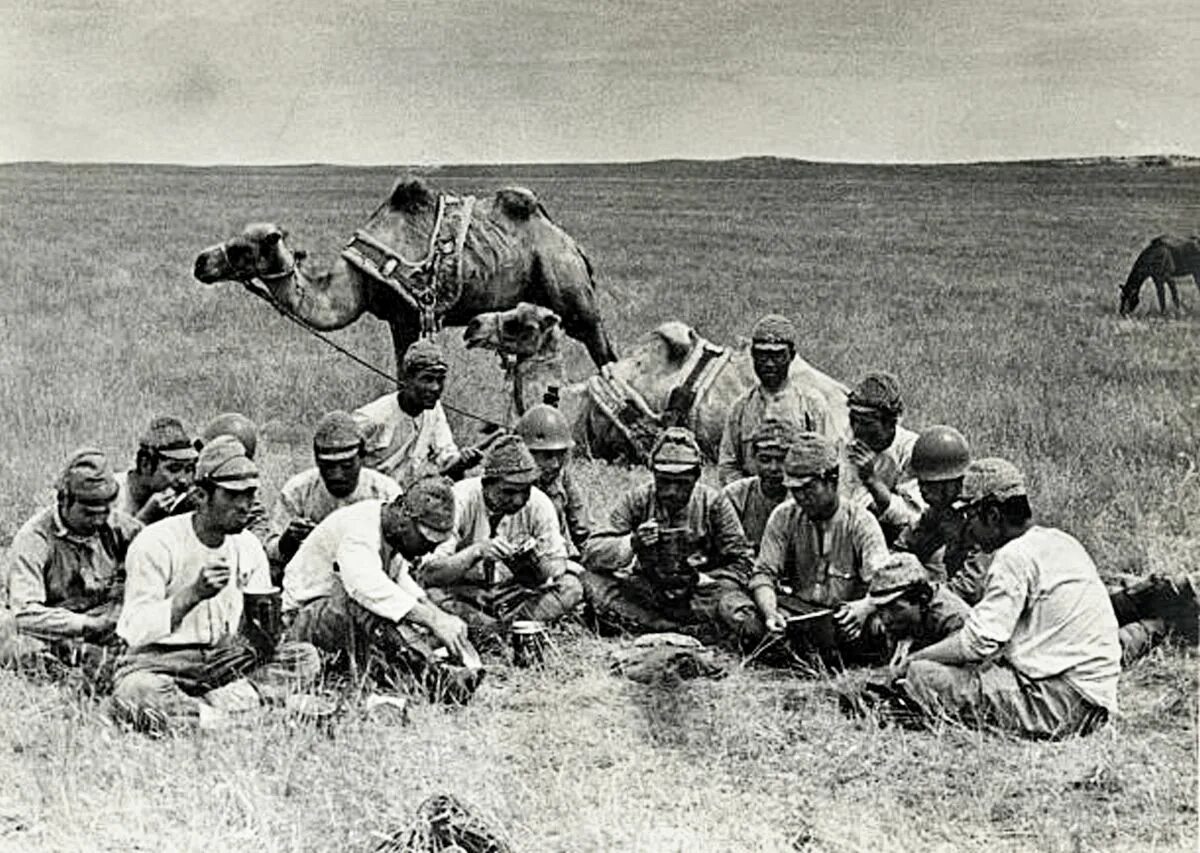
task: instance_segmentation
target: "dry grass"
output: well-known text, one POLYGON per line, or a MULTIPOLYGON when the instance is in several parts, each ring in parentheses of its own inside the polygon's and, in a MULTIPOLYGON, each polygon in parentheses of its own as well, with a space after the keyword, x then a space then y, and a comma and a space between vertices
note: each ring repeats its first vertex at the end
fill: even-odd
MULTIPOLYGON (((1012 742, 952 729, 930 734, 882 732, 843 721, 818 685, 736 668, 725 681, 654 691, 607 675, 603 642, 569 635, 550 670, 494 679, 468 710, 418 709, 407 728, 351 717, 328 736, 268 719, 258 729, 155 742, 117 732, 94 708, 59 691, 0 676, 0 722, 8 736, 0 767, 0 848, 19 850, 350 850, 395 827, 431 792, 453 791, 495 817, 523 850, 989 850, 1196 849, 1196 658, 1174 652, 1156 654, 1122 677, 1122 718, 1099 736, 1055 745, 1012 742)), ((775 180, 536 172, 528 168, 481 180, 450 170, 439 181, 476 192, 513 180, 534 187, 560 222, 583 241, 600 271, 603 308, 619 349, 663 318, 685 318, 716 340, 731 340, 769 309, 789 313, 803 330, 805 356, 842 379, 884 366, 901 376, 913 423, 955 422, 981 451, 1009 455, 1028 469, 1042 517, 1079 535, 1107 573, 1188 570, 1197 564, 1200 489, 1191 470, 1199 431, 1196 321, 1116 320, 1116 289, 1141 244, 1154 232, 1194 229, 1199 170, 1017 166, 968 168, 807 167, 775 180)), ((44 500, 59 460, 78 443, 98 443, 124 460, 149 415, 173 411, 195 425, 219 410, 242 409, 264 425, 260 459, 274 487, 306 460, 309 429, 324 409, 357 405, 387 388, 230 286, 204 290, 189 278, 195 251, 252 220, 277 219, 313 254, 329 256, 389 188, 393 174, 377 170, 206 170, 23 166, 0 171, 0 543, 44 500)), ((484 354, 463 354, 449 399, 492 416, 505 408, 495 365, 484 354)), ((365 320, 336 338, 387 366, 391 360, 384 326, 365 320)), ((594 464, 585 480, 600 512, 639 475, 594 464)), ((580 347, 567 345, 570 374, 588 371, 580 347)))

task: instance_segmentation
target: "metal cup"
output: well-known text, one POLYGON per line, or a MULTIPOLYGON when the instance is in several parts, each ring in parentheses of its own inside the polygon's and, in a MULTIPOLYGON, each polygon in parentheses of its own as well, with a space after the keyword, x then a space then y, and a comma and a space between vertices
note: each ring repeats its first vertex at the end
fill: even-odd
POLYGON ((243 590, 243 612, 240 633, 248 639, 264 661, 272 656, 282 634, 281 590, 277 587, 258 590, 243 590))
POLYGON ((544 663, 547 640, 546 628, 543 622, 533 620, 518 620, 513 622, 511 632, 514 665, 523 668, 538 666, 544 663))

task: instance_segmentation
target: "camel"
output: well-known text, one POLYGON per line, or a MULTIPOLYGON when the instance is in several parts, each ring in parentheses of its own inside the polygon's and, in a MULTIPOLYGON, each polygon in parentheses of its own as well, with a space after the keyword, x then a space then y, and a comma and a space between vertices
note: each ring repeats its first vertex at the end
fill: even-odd
POLYGON ((514 308, 498 312, 486 312, 471 319, 462 336, 467 349, 479 348, 492 350, 498 354, 507 379, 511 382, 512 408, 518 418, 527 409, 529 383, 538 382, 536 402, 558 395, 549 389, 561 387, 562 360, 560 356, 558 331, 561 319, 557 314, 543 306, 522 302, 514 308))
POLYGON ((531 190, 513 187, 501 189, 489 200, 436 194, 417 178, 401 178, 390 195, 353 236, 332 266, 310 264, 304 252, 287 247, 287 231, 272 223, 249 224, 241 234, 202 251, 195 260, 194 277, 206 285, 233 279, 316 332, 341 329, 368 312, 390 324, 397 368, 412 341, 443 326, 463 326, 480 313, 504 310, 523 301, 545 306, 560 316, 565 333, 584 344, 597 368, 616 359, 600 317, 591 264, 575 240, 553 222, 531 190))
POLYGON ((1200 237, 1194 236, 1183 238, 1171 235, 1161 235, 1154 238, 1146 248, 1139 254, 1125 283, 1120 290, 1120 316, 1129 316, 1137 307, 1140 300, 1140 292, 1146 278, 1153 279, 1161 315, 1166 314, 1165 287, 1169 287, 1175 311, 1180 313, 1180 302, 1175 277, 1191 276, 1200 291, 1200 237))
MULTIPOLYGON (((602 459, 639 462, 653 434, 671 422, 693 427, 703 451, 715 461, 726 416, 735 399, 756 382, 748 347, 744 343, 733 350, 713 345, 685 323, 670 320, 657 327, 627 356, 608 366, 590 380, 562 387, 560 407, 574 424, 577 450, 602 459), (607 408, 625 423, 619 428, 603 409, 607 408), (688 392, 687 378, 694 373, 700 378, 688 392), (611 391, 626 392, 617 401, 611 391)), ((534 312, 477 316, 467 333, 468 345, 501 350, 504 340, 522 341, 521 349, 528 354, 542 345, 551 346, 554 325, 534 312)), ((849 419, 846 398, 849 389, 797 356, 792 363, 790 377, 824 396, 833 418, 832 428, 838 435, 849 436, 849 419)))

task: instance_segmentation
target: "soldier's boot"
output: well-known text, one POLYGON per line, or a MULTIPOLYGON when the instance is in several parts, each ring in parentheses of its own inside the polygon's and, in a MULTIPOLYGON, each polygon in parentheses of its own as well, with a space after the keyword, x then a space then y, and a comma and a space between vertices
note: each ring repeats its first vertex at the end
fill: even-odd
POLYGON ((1200 598, 1195 585, 1188 576, 1178 580, 1153 575, 1114 593, 1110 596, 1119 625, 1127 625, 1136 621, 1161 620, 1185 642, 1193 646, 1200 643, 1200 598))

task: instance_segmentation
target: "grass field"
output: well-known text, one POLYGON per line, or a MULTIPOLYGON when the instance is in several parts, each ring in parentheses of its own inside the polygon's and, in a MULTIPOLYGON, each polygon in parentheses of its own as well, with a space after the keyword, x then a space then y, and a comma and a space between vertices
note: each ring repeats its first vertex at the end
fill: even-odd
MULTIPOLYGON (((454 791, 505 826, 520 850, 1195 850, 1197 841, 1196 657, 1162 649, 1122 676, 1120 719, 1098 736, 1054 745, 1014 742, 952 729, 929 734, 882 732, 848 724, 814 684, 735 666, 728 679, 656 692, 607 675, 604 643, 573 634, 559 638, 560 655, 545 674, 501 673, 461 712, 419 707, 406 728, 351 717, 328 736, 269 720, 255 731, 211 733, 159 742, 117 732, 86 701, 0 676, 0 850, 361 850, 433 792, 454 791)), ((1089 165, 854 167, 762 162, 730 166, 448 168, 430 176, 443 187, 480 193, 514 181, 534 188, 559 222, 584 244, 598 270, 602 308, 619 351, 665 318, 685 319, 714 340, 731 341, 768 310, 796 320, 807 359, 846 382, 879 367, 896 372, 906 393, 909 424, 956 423, 980 453, 1008 455, 1029 472, 1037 514, 1079 536, 1106 574, 1193 571, 1200 559, 1200 484, 1194 470, 1200 435, 1200 297, 1188 283, 1182 320, 1116 319, 1117 288, 1145 240, 1165 230, 1195 232, 1200 213, 1200 169, 1089 165)), ((309 430, 325 409, 353 407, 386 391, 386 383, 331 352, 232 285, 203 289, 189 276, 196 251, 258 219, 288 226, 293 244, 327 259, 387 192, 396 172, 382 169, 188 169, 0 165, 0 545, 50 493, 54 473, 70 448, 95 442, 129 465, 137 433, 153 413, 176 413, 195 426, 220 410, 241 410, 263 425, 260 454, 270 493, 308 460, 309 430)), ((505 409, 497 367, 484 353, 457 353, 447 401, 493 417, 505 409)), ((368 319, 334 337, 385 367, 392 360, 385 326, 368 319)), ((641 474, 589 464, 589 491, 599 513, 641 474)), ((568 373, 578 379, 589 370, 582 348, 568 343, 568 373)))

